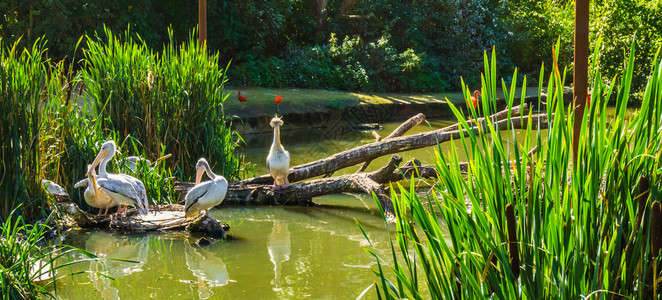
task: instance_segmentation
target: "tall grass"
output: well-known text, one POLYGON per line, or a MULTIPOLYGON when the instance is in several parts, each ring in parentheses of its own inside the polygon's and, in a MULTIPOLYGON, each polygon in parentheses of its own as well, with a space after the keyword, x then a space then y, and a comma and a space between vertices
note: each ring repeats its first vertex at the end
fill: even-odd
POLYGON ((0 37, 0 116, 0 166, 0 219, 4 219, 22 203, 17 213, 29 218, 43 216, 43 207, 46 198, 40 182, 41 164, 42 164, 39 145, 41 124, 41 108, 47 100, 47 91, 45 83, 49 80, 46 69, 45 46, 45 41, 39 40, 34 43, 31 48, 23 49, 17 48, 18 41, 12 45, 5 45, 0 37))
POLYGON ((96 111, 102 116, 102 128, 116 131, 121 139, 130 136, 141 142, 147 159, 155 161, 164 151, 173 155, 166 163, 177 175, 189 179, 194 173, 193 167, 199 157, 205 157, 228 178, 238 179, 241 160, 233 152, 242 138, 231 130, 232 121, 224 115, 223 104, 227 96, 222 92, 226 80, 225 69, 219 67, 219 53, 208 54, 205 46, 199 44, 192 33, 187 41, 178 46, 173 39, 170 31, 170 43, 160 52, 151 51, 137 34, 134 38, 127 29, 123 36, 116 36, 106 28, 103 36, 86 37, 85 63, 82 75, 86 89, 85 94, 93 104, 96 111))
POLYGON ((10 215, 0 226, 0 290, 3 299, 36 299, 45 296, 52 296, 50 291, 57 291, 56 281, 60 278, 76 275, 78 273, 71 273, 67 267, 88 260, 98 260, 96 256, 88 252, 71 246, 50 244, 44 239, 46 231, 50 229, 48 225, 41 223, 27 224, 22 217, 10 215), (71 253, 81 253, 81 258, 73 259, 71 253))
MULTIPOLYGON (((377 287, 379 298, 397 298, 472 299, 488 297, 502 299, 597 298, 601 299, 624 296, 639 299, 661 297, 659 246, 651 251, 651 239, 659 239, 659 213, 651 214, 652 203, 660 197, 662 141, 662 65, 656 56, 639 113, 630 120, 626 120, 626 107, 630 93, 634 54, 632 49, 625 73, 606 86, 599 74, 594 77, 590 107, 586 109, 583 119, 577 163, 573 165, 571 133, 574 115, 571 107, 564 107, 563 92, 565 73, 555 63, 547 82, 546 113, 551 126, 548 130, 534 130, 531 122, 522 139, 513 144, 505 140, 516 134, 512 128, 501 132, 491 124, 452 143, 471 157, 468 174, 464 175, 460 172, 456 147, 448 153, 435 152, 439 179, 433 196, 424 202, 415 192, 413 186, 409 189, 399 186, 392 193, 396 214, 396 238, 391 242, 393 263, 386 263, 372 252, 379 262, 377 287), (606 106, 612 89, 616 89, 616 111, 613 119, 607 119, 606 106), (448 236, 441 234, 444 221, 448 227, 448 236), (539 147, 534 155, 528 156, 527 151, 539 147)), ((493 53, 491 59, 486 57, 482 88, 483 101, 480 109, 486 116, 496 110, 496 59, 493 53)), ((508 86, 502 81, 501 85, 510 108, 515 102, 515 85, 508 86)), ((450 104, 459 122, 465 130, 470 127, 462 113, 450 104)))
MULTIPOLYGON (((232 120, 224 114, 223 104, 227 95, 222 94, 226 69, 218 67, 219 53, 209 55, 205 47, 198 44, 191 33, 189 40, 178 46, 173 40, 160 52, 149 50, 139 36, 133 37, 128 30, 123 36, 115 36, 106 28, 105 38, 85 36, 80 39, 70 60, 53 63, 45 58, 46 41, 39 40, 29 49, 17 49, 15 45, 7 47, 0 41, 0 112, 8 117, 0 119, 2 171, 0 194, 0 215, 3 219, 21 203, 20 212, 30 220, 45 216, 46 199, 41 188, 40 178, 48 178, 60 184, 69 191, 73 191, 73 184, 83 178, 89 164, 104 141, 112 139, 118 142, 122 151, 111 170, 115 172, 132 173, 146 184, 149 198, 157 202, 171 202, 173 198, 173 178, 190 179, 196 159, 204 156, 230 179, 239 179, 243 162, 234 151, 242 138, 232 131, 232 120), (171 158, 151 166, 143 165, 131 172, 121 159, 133 154, 154 161, 167 154, 172 154, 171 158), (76 57, 80 49, 84 58, 76 57)), ((72 192, 73 200, 86 207, 81 194, 72 192)))

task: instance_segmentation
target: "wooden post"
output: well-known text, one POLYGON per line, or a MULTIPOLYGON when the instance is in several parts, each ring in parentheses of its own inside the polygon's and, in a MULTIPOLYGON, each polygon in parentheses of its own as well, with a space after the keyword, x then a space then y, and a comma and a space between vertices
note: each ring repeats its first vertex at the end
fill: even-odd
POLYGON ((574 71, 573 78, 574 82, 573 91, 573 104, 575 116, 574 120, 573 139, 573 154, 574 162, 577 163, 579 137, 587 98, 588 84, 588 66, 589 40, 588 36, 589 32, 589 0, 575 0, 575 32, 574 39, 575 43, 574 52, 574 71))
POLYGON ((205 0, 198 0, 199 6, 199 43, 202 45, 206 42, 207 38, 207 1, 205 0))

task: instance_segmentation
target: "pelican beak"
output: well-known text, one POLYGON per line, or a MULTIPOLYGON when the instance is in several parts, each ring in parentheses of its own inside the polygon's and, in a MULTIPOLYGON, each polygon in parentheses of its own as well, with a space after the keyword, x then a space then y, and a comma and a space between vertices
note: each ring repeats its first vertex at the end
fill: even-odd
POLYGON ((204 175, 205 170, 206 169, 202 166, 196 170, 196 176, 195 185, 198 185, 201 181, 203 173, 204 175))
POLYGON ((108 153, 108 150, 104 149, 102 149, 97 156, 93 162, 88 168, 88 170, 86 174, 86 176, 90 176, 89 175, 94 169, 108 153))
MULTIPOLYGON (((92 184, 95 192, 95 195, 99 196, 99 190, 98 188, 96 179, 94 175, 90 176, 88 176, 88 178, 91 182, 89 183, 92 184)), ((91 169, 94 170, 94 168, 91 169)))

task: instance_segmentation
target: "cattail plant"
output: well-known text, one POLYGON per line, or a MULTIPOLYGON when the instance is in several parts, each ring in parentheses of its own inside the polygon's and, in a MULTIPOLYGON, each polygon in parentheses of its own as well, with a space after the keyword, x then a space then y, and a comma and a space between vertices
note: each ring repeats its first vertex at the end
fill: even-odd
POLYGON ((519 256, 517 242, 517 225, 513 205, 509 203, 505 208, 506 220, 508 236, 508 242, 510 258, 510 262, 511 270, 513 274, 514 278, 519 277, 519 271, 520 267, 519 256))
MULTIPOLYGON (((381 259, 376 271, 378 297, 388 299, 407 298, 462 299, 543 299, 631 297, 639 299, 660 297, 657 288, 657 265, 660 259, 662 212, 658 201, 651 208, 649 237, 637 212, 647 210, 647 199, 659 199, 662 170, 662 69, 658 56, 654 58, 653 68, 638 113, 631 116, 626 113, 634 67, 634 44, 623 75, 612 79, 609 85, 597 72, 592 83, 591 105, 584 113, 576 163, 573 163, 571 125, 576 117, 571 105, 564 102, 565 70, 558 66, 556 54, 549 69, 541 68, 537 112, 507 113, 509 121, 542 113, 535 123, 530 117, 525 128, 516 132, 511 126, 502 131, 490 122, 476 129, 453 104, 449 103, 460 125, 468 133, 451 142, 449 151, 436 150, 435 157, 439 178, 428 200, 421 200, 412 185, 408 190, 396 184, 392 198, 397 207, 406 208, 395 210, 396 234, 392 249, 392 264, 385 269, 381 259), (470 161, 466 174, 459 169, 459 151, 470 161), (612 118, 607 116, 607 102, 615 104, 612 118), (458 280, 462 287, 460 296, 455 292, 458 280), (492 267, 492 257, 498 258, 498 267, 492 267), (526 155, 533 148, 538 149, 534 155, 526 155), (545 78, 545 70, 550 70, 549 77, 545 78)), ((493 50, 491 58, 485 55, 485 70, 481 79, 480 112, 487 117, 497 111, 496 57, 493 50)), ((509 86, 502 80, 501 87, 507 108, 513 108, 517 96, 523 103, 526 77, 519 81, 516 71, 509 86), (522 82, 522 95, 516 95, 516 82, 522 82)), ((593 59, 599 59, 599 41, 593 59)), ((553 52, 558 54, 561 46, 557 43, 553 52)))
POLYGON ((655 258, 657 258, 662 247, 662 206, 659 201, 654 201, 651 207, 651 227, 650 231, 651 249, 651 255, 655 258))

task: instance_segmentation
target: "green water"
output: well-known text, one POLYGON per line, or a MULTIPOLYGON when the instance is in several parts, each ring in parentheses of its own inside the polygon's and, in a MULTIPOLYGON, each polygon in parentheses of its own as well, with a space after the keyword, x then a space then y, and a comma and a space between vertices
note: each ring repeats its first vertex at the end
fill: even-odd
MULTIPOLYGON (((371 269, 377 262, 361 248, 369 245, 354 221, 360 222, 373 243, 372 249, 388 261, 390 251, 387 232, 372 199, 364 195, 342 195, 316 197, 315 202, 323 205, 316 207, 267 206, 227 206, 210 211, 214 217, 230 224, 231 240, 215 242, 202 248, 194 244, 197 238, 184 232, 125 235, 103 231, 75 231, 68 235, 65 242, 103 257, 138 262, 108 261, 105 265, 96 262, 80 264, 72 267, 72 271, 85 271, 86 273, 63 279, 58 284, 57 296, 63 299, 144 299, 148 298, 161 299, 271 299, 275 298, 354 299, 377 280, 371 269)), ((282 142, 292 155, 292 166, 325 157, 336 152, 374 141, 374 137, 368 132, 314 129, 309 131, 283 131, 282 142)), ((256 163, 258 175, 266 173, 264 161, 273 136, 269 133, 244 137, 248 143, 244 150, 247 160, 256 163)), ((418 158, 425 163, 432 163, 433 147, 401 153, 404 159, 418 158)), ((386 163, 388 156, 373 161, 369 170, 377 169, 386 163)), ((400 124, 384 124, 384 129, 378 132, 384 137, 400 124)), ((412 134, 430 130, 427 124, 421 124, 407 134, 412 134)), ((429 126, 434 129, 451 124, 448 122, 431 122, 429 126)), ((355 172, 357 166, 336 172, 342 174, 355 172)), ((375 298, 374 288, 364 296, 368 299, 375 298)), ((443 143, 442 151, 446 152, 450 143, 443 143)))
POLYGON ((361 247, 369 246, 355 224, 355 219, 361 222, 377 249, 385 255, 387 235, 382 222, 374 212, 372 202, 364 202, 350 195, 333 196, 334 207, 228 207, 212 211, 212 216, 230 223, 232 238, 226 241, 216 241, 205 247, 195 246, 196 237, 180 232, 153 234, 126 235, 99 231, 77 231, 69 236, 69 243, 103 257, 135 261, 140 263, 108 261, 105 266, 96 262, 77 265, 72 270, 88 273, 66 278, 58 282, 58 296, 64 299, 89 299, 93 297, 107 299, 166 299, 251 299, 294 298, 337 299, 354 298, 372 283, 374 278, 369 269, 376 263, 361 247), (112 280, 101 275, 112 276, 112 280))

